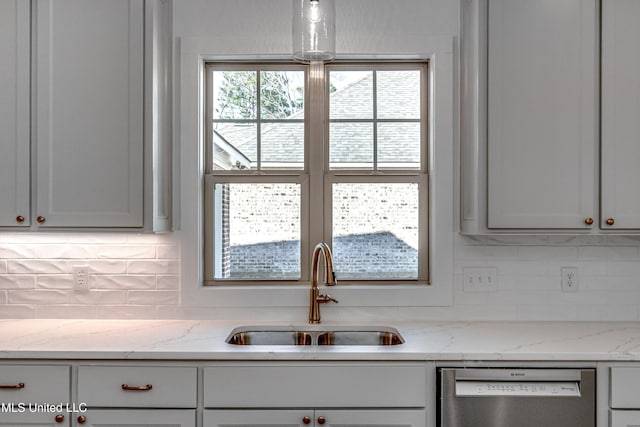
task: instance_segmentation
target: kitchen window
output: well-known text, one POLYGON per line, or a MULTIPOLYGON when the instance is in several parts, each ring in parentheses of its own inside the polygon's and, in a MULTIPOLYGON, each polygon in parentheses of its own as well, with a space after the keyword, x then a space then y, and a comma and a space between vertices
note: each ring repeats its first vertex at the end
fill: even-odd
POLYGON ((313 246, 320 241, 327 241, 333 249, 336 276, 340 283, 388 284, 428 283, 428 174, 427 129, 428 71, 426 62, 343 63, 306 65, 289 63, 232 63, 210 62, 205 66, 205 124, 204 281, 206 285, 267 284, 292 284, 310 281, 310 257, 313 246))

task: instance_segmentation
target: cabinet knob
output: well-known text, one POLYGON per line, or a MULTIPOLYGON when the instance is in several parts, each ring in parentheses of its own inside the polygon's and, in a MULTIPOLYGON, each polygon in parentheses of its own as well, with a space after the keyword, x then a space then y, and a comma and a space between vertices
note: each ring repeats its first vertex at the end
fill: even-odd
POLYGON ((594 222, 593 218, 590 217, 585 219, 585 224, 589 225, 589 226, 593 224, 594 222))
POLYGON ((610 226, 614 225, 615 222, 613 218, 609 218, 606 220, 606 224, 610 226))
POLYGON ((86 423, 87 419, 86 416, 82 416, 84 415, 77 417, 77 420, 79 424, 83 424, 86 423))
POLYGON ((59 414, 55 416, 55 421, 56 423, 60 423, 64 422, 64 417, 65 419, 64 415, 59 414))
POLYGON ((20 224, 24 223, 25 219, 25 217, 21 215, 20 215, 16 217, 16 221, 19 225, 20 224))
POLYGON ((320 424, 322 425, 326 423, 326 421, 325 417, 320 416, 320 418, 319 416, 317 420, 319 425, 320 424))
POLYGON ((38 216, 36 219, 36 220, 39 224, 43 224, 46 220, 46 218, 42 216, 38 216))
POLYGON ((307 416, 306 416, 304 417, 303 418, 303 423, 307 425, 311 423, 311 417, 307 416))

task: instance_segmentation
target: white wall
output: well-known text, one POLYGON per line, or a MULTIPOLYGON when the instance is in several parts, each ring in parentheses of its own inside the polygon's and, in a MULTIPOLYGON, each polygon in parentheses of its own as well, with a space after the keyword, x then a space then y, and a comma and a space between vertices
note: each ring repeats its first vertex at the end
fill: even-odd
MULTIPOLYGON (((523 320, 527 319, 594 320, 640 320, 640 242, 637 238, 584 236, 580 237, 487 238, 471 239, 455 234, 453 306, 434 308, 415 307, 342 308, 338 305, 323 307, 323 316, 328 319, 394 319, 398 318, 523 320), (498 268, 498 291, 490 293, 466 293, 462 291, 462 270, 464 266, 490 266, 498 268), (561 266, 577 266, 579 270, 579 292, 570 294, 560 292, 560 270, 561 266)), ((255 308, 249 310, 188 308, 179 306, 179 256, 182 234, 151 236, 131 234, 51 234, 0 233, 0 317, 84 317, 139 318, 192 317, 250 319, 276 318, 303 322, 306 316, 304 308, 277 311, 255 308), (71 265, 90 264, 92 289, 86 295, 71 291, 71 265)), ((337 53, 387 54, 398 53, 398 45, 408 52, 419 50, 420 40, 459 35, 460 2, 456 0, 337 0, 337 53)), ((179 56, 179 41, 182 37, 215 39, 222 54, 287 54, 290 50, 291 0, 174 0, 174 34, 176 38, 176 61, 179 56)))

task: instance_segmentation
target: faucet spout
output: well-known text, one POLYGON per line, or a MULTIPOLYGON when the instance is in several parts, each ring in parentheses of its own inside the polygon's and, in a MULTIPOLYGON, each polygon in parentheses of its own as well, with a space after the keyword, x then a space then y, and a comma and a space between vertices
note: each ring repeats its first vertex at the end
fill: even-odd
POLYGON ((321 295, 318 288, 318 267, 320 260, 320 254, 323 255, 325 267, 325 280, 327 286, 333 286, 337 284, 333 267, 333 261, 331 251, 328 245, 323 242, 319 242, 314 249, 312 259, 312 279, 310 293, 309 316, 309 323, 314 324, 320 323, 320 304, 330 302, 339 303, 329 295, 321 295))

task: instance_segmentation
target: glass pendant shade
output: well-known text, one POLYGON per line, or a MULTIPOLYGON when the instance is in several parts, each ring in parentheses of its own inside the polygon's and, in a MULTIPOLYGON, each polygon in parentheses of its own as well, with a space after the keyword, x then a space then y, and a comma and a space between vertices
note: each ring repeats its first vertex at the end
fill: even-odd
POLYGON ((335 56, 335 4, 334 0, 293 0, 293 56, 294 60, 306 63, 318 61, 324 62, 333 60, 335 56))

